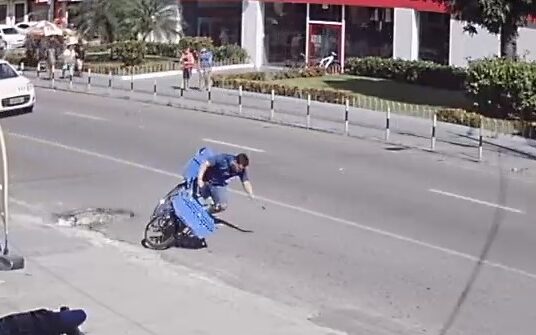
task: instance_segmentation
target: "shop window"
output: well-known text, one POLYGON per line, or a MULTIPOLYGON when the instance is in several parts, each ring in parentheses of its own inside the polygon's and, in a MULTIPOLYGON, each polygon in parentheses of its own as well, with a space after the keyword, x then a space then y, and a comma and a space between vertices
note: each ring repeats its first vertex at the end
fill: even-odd
POLYGON ((447 65, 449 61, 450 31, 450 15, 438 13, 426 12, 419 12, 419 59, 427 61, 432 61, 441 64, 447 65))
POLYGON ((316 4, 310 4, 310 20, 317 21, 327 21, 342 22, 342 6, 338 5, 316 4))
POLYGON ((271 64, 282 64, 292 62, 300 62, 305 60, 301 58, 301 54, 305 53, 306 35, 306 4, 283 3, 277 2, 272 3, 266 2, 264 11, 265 19, 265 38, 264 42, 267 62, 271 64))
POLYGON ((363 57, 372 56, 386 58, 391 58, 393 53, 393 9, 389 8, 380 8, 366 7, 348 6, 346 9, 346 20, 345 53, 346 57, 363 57))
POLYGON ((25 11, 25 4, 23 3, 16 3, 15 6, 15 22, 17 23, 22 22, 24 21, 25 11))
POLYGON ((0 24, 6 24, 7 14, 7 5, 5 4, 0 4, 0 24))
POLYGON ((184 31, 187 36, 200 36, 209 37, 213 40, 215 45, 236 44, 241 45, 242 13, 242 1, 222 2, 192 1, 185 1, 181 3, 182 8, 183 26, 184 31))

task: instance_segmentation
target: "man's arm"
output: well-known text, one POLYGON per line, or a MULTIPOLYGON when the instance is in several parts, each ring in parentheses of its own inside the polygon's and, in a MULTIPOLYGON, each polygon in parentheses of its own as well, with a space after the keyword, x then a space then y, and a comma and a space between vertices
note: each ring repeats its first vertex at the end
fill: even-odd
POLYGON ((252 186, 250 182, 251 181, 243 181, 242 184, 244 189, 251 199, 255 198, 254 197, 252 186))
POLYGON ((242 175, 241 176, 241 181, 244 189, 249 196, 249 197, 253 199, 254 197, 252 185, 249 179, 247 171, 244 171, 242 175))

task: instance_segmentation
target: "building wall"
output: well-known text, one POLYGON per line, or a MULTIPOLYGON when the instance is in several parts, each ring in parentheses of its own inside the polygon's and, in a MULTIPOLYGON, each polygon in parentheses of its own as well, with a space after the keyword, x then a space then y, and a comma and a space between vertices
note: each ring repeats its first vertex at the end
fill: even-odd
POLYGON ((242 23, 242 28, 241 45, 247 52, 250 58, 250 61, 258 68, 265 62, 264 41, 264 5, 261 1, 253 0, 243 0, 242 23))
POLYGON ((487 57, 496 56, 500 54, 500 36, 491 34, 484 28, 478 28, 477 34, 472 36, 463 30, 465 23, 451 18, 450 33, 450 49, 449 64, 451 65, 464 67, 468 65, 468 61, 471 60, 487 57))
POLYGON ((25 21, 29 20, 27 15, 28 11, 28 0, 16 0, 14 1, 0 0, 0 6, 6 9, 5 16, 0 17, 0 22, 9 25, 13 25, 19 22, 25 21), (15 11, 17 5, 24 5, 24 16, 17 18, 16 15, 16 9, 15 11))
POLYGON ((519 29, 518 45, 518 54, 521 58, 526 55, 527 60, 536 61, 536 24, 532 24, 528 27, 524 27, 519 29))

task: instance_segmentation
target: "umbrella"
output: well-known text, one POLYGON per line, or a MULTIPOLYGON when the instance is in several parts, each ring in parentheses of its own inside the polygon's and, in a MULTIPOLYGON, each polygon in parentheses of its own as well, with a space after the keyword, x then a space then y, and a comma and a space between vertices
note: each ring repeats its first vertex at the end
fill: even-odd
POLYGON ((28 35, 49 36, 63 36, 63 30, 53 23, 48 21, 39 21, 39 22, 30 28, 28 29, 27 33, 28 35))

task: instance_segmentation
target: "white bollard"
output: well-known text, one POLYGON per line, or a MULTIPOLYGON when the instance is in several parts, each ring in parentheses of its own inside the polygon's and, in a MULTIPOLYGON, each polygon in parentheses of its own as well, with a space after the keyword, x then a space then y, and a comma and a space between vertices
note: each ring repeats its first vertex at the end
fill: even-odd
POLYGON ((309 129, 311 125, 311 117, 310 113, 311 103, 311 94, 308 94, 307 99, 307 106, 306 119, 306 123, 307 129, 309 129))
POLYGON ((348 135, 349 133, 349 100, 350 99, 346 98, 345 105, 345 135, 348 135))
POLYGON ((55 67, 53 64, 52 66, 51 81, 52 87, 55 91, 55 67))
POLYGON ((437 119, 437 115, 435 111, 433 114, 433 117, 432 131, 431 142, 431 150, 435 152, 436 136, 437 119))
POLYGON ((479 161, 482 161, 483 155, 483 118, 484 117, 480 116, 480 123, 479 138, 478 157, 479 161))
POLYGON ((388 106, 386 116, 386 127, 385 140, 388 141, 389 141, 390 133, 390 121, 391 113, 390 106, 388 106))
POLYGON ((243 89, 241 85, 239 86, 238 103, 239 109, 239 113, 242 114, 242 99, 243 89))
POLYGON ((275 92, 273 88, 271 91, 271 105, 270 116, 270 120, 273 120, 274 118, 274 113, 275 113, 274 109, 275 97, 275 92))

